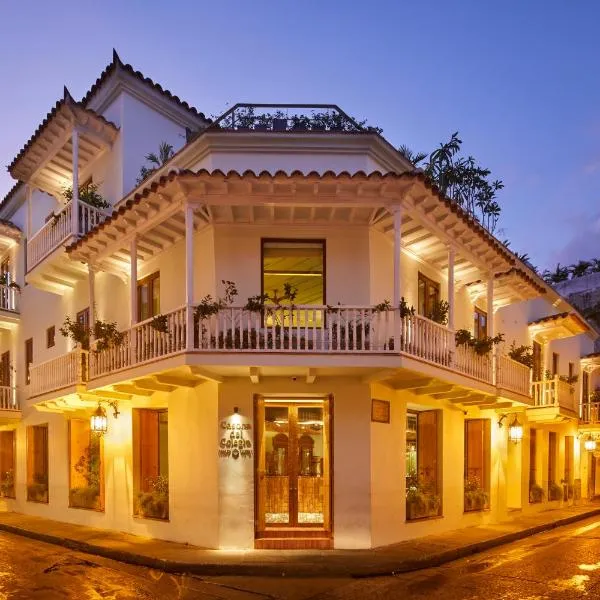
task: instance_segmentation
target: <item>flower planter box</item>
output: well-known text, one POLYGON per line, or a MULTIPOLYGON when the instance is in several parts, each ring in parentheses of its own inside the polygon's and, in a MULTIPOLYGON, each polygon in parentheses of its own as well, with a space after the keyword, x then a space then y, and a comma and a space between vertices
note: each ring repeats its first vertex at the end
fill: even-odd
POLYGON ((69 493, 69 506, 72 508, 78 508, 94 510, 101 510, 100 491, 98 487, 94 486, 87 487, 82 487, 72 488, 69 493))
POLYGON ((27 486, 27 500, 33 502, 44 503, 48 503, 48 485, 43 483, 34 483, 27 486))
POLYGON ((406 516, 407 520, 412 520, 421 519, 439 516, 440 510, 440 500, 438 496, 434 495, 428 495, 420 493, 410 494, 406 502, 406 516))
POLYGON ((169 519, 169 498, 167 494, 152 492, 143 492, 138 495, 138 516, 146 518, 165 520, 169 519))

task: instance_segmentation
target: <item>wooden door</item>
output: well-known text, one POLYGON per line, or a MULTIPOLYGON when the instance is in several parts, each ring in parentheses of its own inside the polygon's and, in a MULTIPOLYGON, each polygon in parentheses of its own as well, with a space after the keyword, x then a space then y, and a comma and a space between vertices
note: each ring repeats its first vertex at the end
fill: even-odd
POLYGON ((0 385, 5 386, 11 386, 10 359, 10 353, 11 352, 7 351, 1 354, 0 361, 0 385))
POLYGON ((327 536, 331 535, 331 439, 330 434, 331 408, 329 399, 301 401, 283 401, 267 399, 258 399, 256 406, 257 439, 256 469, 256 533, 257 537, 276 537, 285 531, 285 537, 305 537, 309 533, 327 536))

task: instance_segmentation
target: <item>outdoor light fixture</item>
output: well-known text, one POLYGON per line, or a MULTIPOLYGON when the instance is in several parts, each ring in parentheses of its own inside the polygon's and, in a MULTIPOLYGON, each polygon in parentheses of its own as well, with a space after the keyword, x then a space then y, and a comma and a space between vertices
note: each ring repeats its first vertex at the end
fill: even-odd
POLYGON ((113 414, 114 418, 117 418, 119 414, 117 401, 112 401, 100 399, 97 408, 90 418, 90 427, 92 432, 101 435, 107 432, 108 426, 107 414, 102 405, 102 401, 113 408, 113 414))
POLYGON ((515 415, 514 419, 509 426, 509 430, 508 434, 509 440, 515 443, 520 442, 523 438, 523 427, 518 420, 515 415))
POLYGON ((596 441, 595 439, 591 437, 591 434, 584 442, 584 446, 585 450, 592 452, 596 450, 596 445, 597 447, 596 441))
MULTIPOLYGON (((523 438, 523 426, 519 421, 516 415, 515 415, 513 420, 510 424, 508 428, 508 439, 514 443, 520 442, 523 438)), ((504 420, 509 415, 505 414, 500 417, 498 421, 498 425, 501 429, 504 420)))

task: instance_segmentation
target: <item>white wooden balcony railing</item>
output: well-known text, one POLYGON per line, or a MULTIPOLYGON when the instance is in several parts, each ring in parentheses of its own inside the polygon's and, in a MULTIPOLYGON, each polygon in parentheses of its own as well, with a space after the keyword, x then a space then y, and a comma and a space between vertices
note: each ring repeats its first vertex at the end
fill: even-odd
POLYGON ((463 345, 456 348, 454 360, 454 369, 473 378, 492 384, 493 380, 493 376, 492 369, 493 363, 491 355, 481 355, 476 353, 472 348, 463 345))
POLYGON ((88 362, 87 358, 88 352, 85 350, 78 349, 38 364, 32 364, 30 367, 30 376, 29 393, 30 397, 37 396, 45 393, 64 388, 85 383, 87 379, 88 362))
POLYGON ((48 221, 27 243, 27 272, 32 269, 70 237, 76 235, 84 235, 105 219, 105 214, 100 210, 80 201, 77 206, 79 214, 77 231, 73 231, 72 210, 72 202, 67 203, 62 210, 48 221))
POLYGON ((20 410, 20 404, 19 399, 17 395, 17 391, 15 387, 7 386, 0 386, 0 410, 20 410))
POLYGON ((532 394, 534 406, 539 407, 561 407, 572 411, 576 411, 575 396, 575 389, 573 385, 561 380, 557 376, 553 378, 540 381, 536 381, 532 382, 532 394))
POLYGON ((516 361, 507 356, 503 355, 498 357, 497 370, 497 383, 498 387, 518 393, 523 395, 530 396, 531 390, 531 369, 523 364, 516 361))
POLYGON ((2 284, 0 287, 0 309, 14 312, 18 312, 19 308, 18 301, 20 293, 17 288, 9 286, 11 285, 2 284))
POLYGON ((582 423, 593 425, 600 425, 600 402, 584 402, 580 405, 580 419, 582 423))

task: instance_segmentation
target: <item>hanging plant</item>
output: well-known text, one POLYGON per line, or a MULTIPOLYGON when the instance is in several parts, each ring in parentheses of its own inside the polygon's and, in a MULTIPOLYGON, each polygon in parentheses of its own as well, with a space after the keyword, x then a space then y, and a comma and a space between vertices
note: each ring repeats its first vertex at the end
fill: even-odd
POLYGON ((388 311, 392 309, 391 302, 387 299, 382 302, 373 306, 373 313, 380 313, 388 311))
POLYGON ((509 350, 508 355, 513 360, 522 364, 529 368, 533 368, 533 350, 531 346, 525 345, 516 346, 515 341, 513 341, 509 350))

